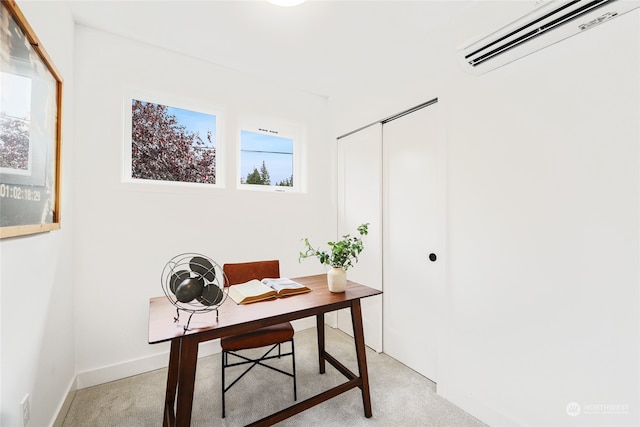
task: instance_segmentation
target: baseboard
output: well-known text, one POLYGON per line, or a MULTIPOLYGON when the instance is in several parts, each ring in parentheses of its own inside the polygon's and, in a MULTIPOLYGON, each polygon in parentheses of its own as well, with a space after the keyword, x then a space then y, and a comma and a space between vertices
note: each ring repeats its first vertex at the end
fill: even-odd
POLYGON ((458 407, 490 426, 517 426, 521 424, 489 407, 463 392, 456 392, 448 389, 440 384, 438 384, 438 394, 458 407))
MULTIPOLYGON (((81 389, 113 381, 167 367, 169 358, 169 348, 156 354, 92 370, 79 373, 76 376, 76 389, 81 389)), ((219 340, 214 340, 209 342, 201 343, 199 347, 198 356, 204 357, 221 352, 219 340)), ((317 323, 314 316, 296 320, 292 322, 293 328, 297 331, 315 327, 317 323)))
MULTIPOLYGON (((92 370, 78 373, 77 376, 77 389, 82 389, 109 382, 118 380, 167 367, 169 359, 169 351, 167 347, 167 350, 148 356, 137 359, 115 364, 92 370)), ((219 340, 215 340, 209 342, 201 343, 199 347, 198 356, 205 357, 220 352, 219 340)))
POLYGON ((315 316, 313 316, 309 317, 295 320, 291 322, 294 329, 294 331, 298 331, 316 327, 316 319, 315 316))
POLYGON ((58 409, 57 414, 50 427, 62 427, 65 419, 75 395, 77 388, 77 377, 74 377, 70 383, 67 389, 66 397, 61 403, 58 409))

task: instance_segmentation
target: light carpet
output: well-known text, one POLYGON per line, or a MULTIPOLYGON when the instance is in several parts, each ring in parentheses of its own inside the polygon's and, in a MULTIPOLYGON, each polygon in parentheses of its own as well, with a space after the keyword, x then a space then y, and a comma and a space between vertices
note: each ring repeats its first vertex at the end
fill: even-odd
MULTIPOLYGON (((373 416, 365 419, 360 389, 356 388, 281 422, 278 426, 390 426, 485 427, 483 423, 436 394, 434 383, 390 357, 367 349, 367 357, 373 416)), ((226 393, 226 417, 221 419, 220 353, 199 359, 197 369, 191 426, 243 426, 293 404, 292 379, 271 370, 257 366, 226 393)), ((162 425, 163 404, 167 372, 166 368, 77 391, 62 427, 93 426, 129 426, 133 427, 162 425)), ((327 362, 325 375, 318 373, 316 330, 312 328, 296 332, 295 337, 298 402, 346 381, 344 377, 327 362)), ((358 372, 353 338, 338 330, 326 326, 326 350, 354 372, 358 372)), ((290 357, 275 361, 286 369, 290 368, 290 357)), ((228 373, 228 382, 233 374, 228 373)))

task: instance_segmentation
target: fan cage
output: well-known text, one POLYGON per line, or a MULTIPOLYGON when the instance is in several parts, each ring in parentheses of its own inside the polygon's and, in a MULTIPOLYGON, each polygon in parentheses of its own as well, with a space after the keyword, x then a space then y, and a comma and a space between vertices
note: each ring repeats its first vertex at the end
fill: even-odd
POLYGON ((161 281, 162 290, 167 298, 177 309, 176 316, 173 321, 178 322, 181 310, 190 314, 188 321, 184 328, 187 331, 192 315, 196 313, 204 313, 216 310, 226 301, 228 294, 228 288, 224 286, 227 280, 222 268, 217 262, 203 254, 197 253, 184 253, 175 256, 167 262, 162 272, 161 281), (222 296, 220 300, 210 305, 204 304, 195 298, 187 302, 180 301, 174 292, 171 287, 172 280, 181 280, 185 278, 198 279, 205 287, 214 286, 218 287, 221 291, 222 296), (210 274, 213 274, 213 280, 210 280, 210 274), (193 269, 194 265, 199 268, 193 269), (184 275, 188 272, 188 277, 184 275))

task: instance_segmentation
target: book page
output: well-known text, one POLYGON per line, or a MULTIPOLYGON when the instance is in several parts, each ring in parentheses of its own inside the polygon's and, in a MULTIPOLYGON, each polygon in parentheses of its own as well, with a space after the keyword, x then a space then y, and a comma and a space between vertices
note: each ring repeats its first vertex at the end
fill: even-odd
POLYGON ((257 279, 255 279, 241 284, 232 285, 229 287, 228 294, 236 303, 240 304, 258 301, 274 297, 276 293, 275 291, 257 279))
POLYGON ((310 291, 310 289, 303 285, 290 279, 286 278, 265 278, 261 282, 273 289, 280 294, 284 294, 301 293, 310 291))

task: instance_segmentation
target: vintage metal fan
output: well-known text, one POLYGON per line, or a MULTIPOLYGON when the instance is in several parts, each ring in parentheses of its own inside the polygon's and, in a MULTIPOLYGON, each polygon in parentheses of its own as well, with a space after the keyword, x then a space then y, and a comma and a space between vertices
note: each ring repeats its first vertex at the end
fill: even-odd
POLYGON ((216 320, 218 316, 218 308, 225 302, 227 295, 227 290, 224 285, 225 277, 223 270, 214 260, 201 254, 193 253, 185 253, 173 257, 165 266, 162 272, 161 282, 162 288, 167 298, 176 308, 175 323, 179 320, 181 310, 190 313, 188 321, 184 327, 185 332, 188 328, 193 314, 216 310, 216 320))

